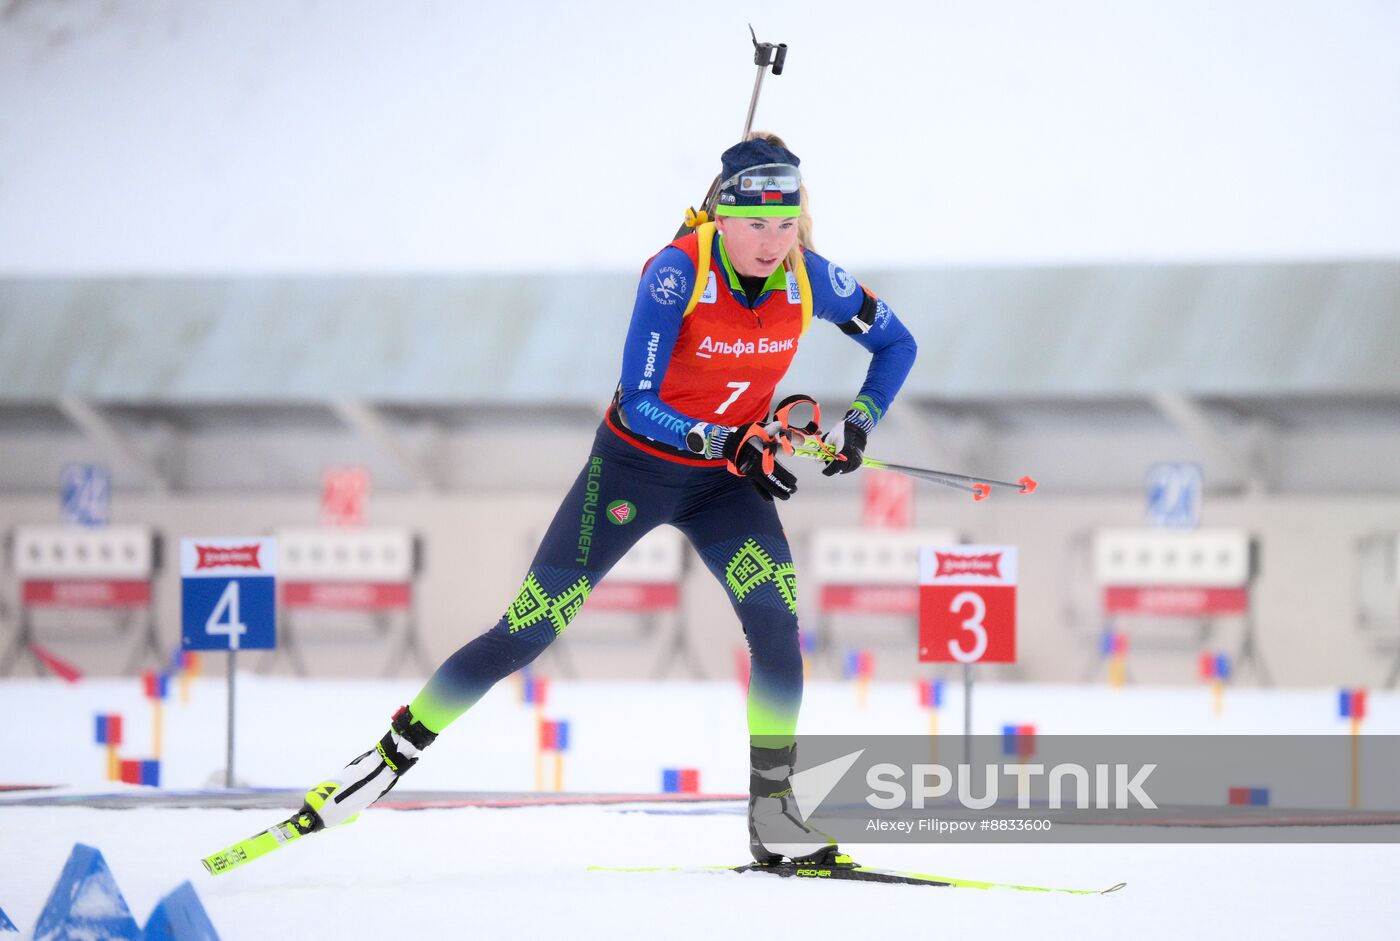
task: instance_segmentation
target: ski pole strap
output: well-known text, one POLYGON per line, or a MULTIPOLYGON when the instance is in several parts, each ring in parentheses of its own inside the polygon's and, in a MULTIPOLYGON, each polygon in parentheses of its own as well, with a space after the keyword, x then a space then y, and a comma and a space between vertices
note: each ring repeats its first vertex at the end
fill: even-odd
POLYGON ((783 430, 803 436, 821 436, 821 412, 819 403, 809 395, 793 394, 783 399, 774 410, 774 420, 782 425, 783 430), (811 411, 806 413, 808 406, 811 411), (807 421, 800 421, 805 417, 807 421))
POLYGON ((811 396, 796 394, 787 397, 780 402, 774 411, 772 423, 778 426, 774 437, 778 445, 789 455, 795 454, 793 441, 805 447, 815 448, 833 460, 837 457, 836 449, 824 441, 825 433, 820 426, 821 412, 819 403, 811 396), (805 412, 810 407, 810 413, 805 412))
POLYGON ((726 464, 728 471, 737 476, 748 476, 737 467, 744 448, 749 445, 751 439, 757 439, 757 445, 762 451, 762 469, 765 474, 772 474, 776 465, 774 454, 775 443, 760 423, 753 423, 746 427, 730 434, 740 434, 740 440, 732 452, 735 457, 726 464))

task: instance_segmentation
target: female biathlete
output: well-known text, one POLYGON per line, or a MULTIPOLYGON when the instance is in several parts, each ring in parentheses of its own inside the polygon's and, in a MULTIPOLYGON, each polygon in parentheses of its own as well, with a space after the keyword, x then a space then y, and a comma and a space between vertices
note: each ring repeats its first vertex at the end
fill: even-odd
POLYGON ((393 716, 390 729, 375 747, 308 793, 301 814, 314 816, 312 831, 342 823, 384 795, 443 731, 500 680, 534 660, 568 626, 604 575, 648 530, 665 523, 680 528, 727 591, 752 653, 747 713, 751 761, 749 827, 751 852, 758 863, 837 863, 836 846, 801 823, 792 806, 789 784, 803 683, 792 556, 773 499, 787 500, 796 490, 794 475, 774 460, 776 425, 768 423, 773 398, 812 317, 831 322, 872 354, 866 379, 839 428, 824 435, 828 476, 857 470, 869 435, 887 410, 913 364, 917 344, 892 311, 841 268, 812 251, 797 158, 775 137, 757 134, 724 152, 714 221, 671 243, 651 259, 642 272, 622 359, 620 383, 582 471, 557 512, 511 605, 496 625, 448 657, 412 702, 393 716))

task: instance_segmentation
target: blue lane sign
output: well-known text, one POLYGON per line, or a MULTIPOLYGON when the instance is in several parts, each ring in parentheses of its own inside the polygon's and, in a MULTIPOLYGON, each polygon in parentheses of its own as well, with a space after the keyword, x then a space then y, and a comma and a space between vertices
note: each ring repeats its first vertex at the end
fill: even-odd
POLYGON ((60 481, 61 501, 61 520, 66 523, 88 526, 105 526, 110 520, 111 475, 108 467, 98 464, 68 464, 62 469, 60 481))
POLYGON ((182 610, 182 648, 188 650, 270 649, 275 647, 276 540, 271 538, 220 538, 181 540, 182 610))
POLYGON ((1150 464, 1146 478, 1147 521, 1152 526, 1183 528, 1196 528, 1200 525, 1203 484, 1203 473, 1200 465, 1193 463, 1163 463, 1150 464))

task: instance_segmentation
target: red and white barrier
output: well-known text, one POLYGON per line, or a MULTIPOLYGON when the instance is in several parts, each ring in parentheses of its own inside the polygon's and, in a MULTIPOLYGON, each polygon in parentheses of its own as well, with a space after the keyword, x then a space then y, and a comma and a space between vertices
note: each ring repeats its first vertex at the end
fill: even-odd
POLYGON ((907 620, 910 626, 909 643, 913 646, 919 611, 919 553, 922 546, 958 543, 962 540, 957 532, 945 529, 890 530, 830 527, 814 530, 810 543, 809 562, 803 576, 813 578, 816 585, 820 644, 830 650, 845 649, 835 636, 835 625, 840 616, 853 614, 887 616, 907 620))
POLYGON ((387 633, 389 617, 403 620, 397 658, 387 672, 391 676, 411 654, 425 670, 432 668, 419 639, 413 603, 420 556, 417 539, 409 529, 398 527, 347 528, 331 527, 282 527, 273 532, 279 547, 279 641, 299 673, 306 673, 300 650, 298 615, 310 612, 368 615, 387 633))
POLYGON ((19 585, 20 628, 0 661, 0 675, 7 674, 19 656, 28 656, 40 667, 46 662, 35 656, 34 612, 46 609, 65 612, 100 612, 113 619, 123 631, 138 615, 143 621, 143 629, 126 670, 133 671, 148 650, 160 664, 162 657, 153 611, 155 577, 158 560, 158 538, 151 526, 125 525, 87 528, 33 525, 17 527, 12 533, 11 554, 12 569, 19 585))
MULTIPOLYGON (((671 625, 653 675, 656 679, 665 676, 676 661, 684 664, 693 678, 704 678, 704 672, 698 655, 690 641, 684 616, 682 587, 687 565, 686 540, 678 530, 670 526, 659 526, 643 536, 590 592, 584 610, 585 615, 601 613, 634 617, 640 625, 640 633, 649 637, 659 633, 664 619, 671 625)), ((567 652, 571 647, 589 643, 590 630, 570 632, 557 655, 561 669, 567 676, 576 674, 567 652)))
POLYGON ((1093 552, 1094 576, 1101 589, 1103 615, 1115 622, 1127 618, 1184 619, 1207 622, 1211 627, 1218 618, 1239 617, 1245 621, 1244 641, 1235 661, 1238 668, 1251 661, 1267 681, 1267 674, 1257 649, 1250 607, 1250 587, 1256 572, 1255 543, 1247 531, 1231 529, 1172 530, 1171 529, 1103 529, 1094 534, 1093 552))
POLYGON ((649 532, 613 567, 605 578, 590 593, 587 603, 589 610, 640 612, 671 612, 679 609, 681 598, 681 582, 684 572, 684 538, 678 530, 664 525, 649 532))

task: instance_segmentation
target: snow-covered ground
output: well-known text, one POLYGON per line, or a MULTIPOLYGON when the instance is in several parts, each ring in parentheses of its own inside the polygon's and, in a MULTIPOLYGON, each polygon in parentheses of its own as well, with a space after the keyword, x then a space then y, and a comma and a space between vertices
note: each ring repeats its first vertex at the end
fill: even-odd
MULTIPOLYGON (((197 860, 272 823, 278 814, 262 810, 0 806, 0 909, 30 931, 74 842, 101 848, 139 922, 144 922, 157 900, 186 878, 193 882, 222 938, 711 938, 742 934, 865 938, 899 936, 1054 937, 1393 937, 1400 906, 1393 884, 1400 853, 1395 845, 890 845, 850 847, 866 864, 995 881, 1089 888, 1127 881, 1128 889, 1110 896, 1066 896, 782 881, 754 876, 590 872, 588 866, 708 865, 744 861, 747 841, 738 805, 706 804, 702 813, 648 812, 660 808, 587 806, 368 812, 357 824, 306 841, 214 879, 197 860)), ((741 792, 747 784, 743 702, 736 684, 554 683, 548 716, 571 721, 572 748, 565 765, 566 790, 655 793, 663 767, 697 767, 705 792, 741 792)), ((1042 733, 1123 732, 1341 733, 1333 690, 1231 692, 1218 720, 1205 690, 987 685, 975 691, 975 730, 994 734, 1007 722, 1034 722, 1042 733)), ((253 786, 304 787, 363 750, 380 734, 388 713, 415 693, 417 681, 325 682, 240 676, 237 777, 253 786)), ((105 782, 102 750, 92 743, 94 714, 119 711, 127 726, 126 758, 148 756, 152 716, 136 681, 0 681, 1 783, 66 784, 70 793, 133 790, 105 782)), ((534 784, 533 713, 507 681, 443 736, 411 776, 413 789, 530 791, 534 784)), ((188 706, 175 699, 165 708, 165 784, 178 788, 202 787, 223 768, 225 690, 218 677, 196 681, 188 706)), ((919 733, 929 728, 911 684, 875 684, 862 710, 851 684, 811 684, 804 709, 803 732, 919 733)), ((1400 696, 1373 694, 1367 732, 1400 731, 1400 696)), ((951 682, 941 730, 961 730, 961 691, 951 682)))

